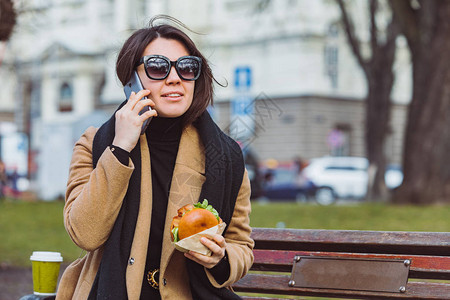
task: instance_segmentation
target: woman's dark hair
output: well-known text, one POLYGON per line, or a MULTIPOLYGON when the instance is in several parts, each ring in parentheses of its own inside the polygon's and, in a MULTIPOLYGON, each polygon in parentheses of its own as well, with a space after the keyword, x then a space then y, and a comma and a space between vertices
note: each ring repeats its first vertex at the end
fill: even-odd
POLYGON ((131 35, 124 44, 118 56, 116 64, 116 73, 123 86, 130 80, 133 72, 147 45, 157 38, 162 38, 175 40, 183 44, 190 55, 199 57, 202 61, 200 77, 196 80, 195 85, 192 104, 183 117, 183 123, 185 126, 192 123, 205 111, 209 104, 213 105, 213 86, 212 82, 214 79, 212 72, 206 59, 197 48, 193 41, 182 31, 176 27, 166 24, 158 25, 154 25, 154 22, 160 19, 169 20, 191 31, 182 23, 176 19, 168 16, 156 16, 149 21, 149 26, 138 30, 131 35))

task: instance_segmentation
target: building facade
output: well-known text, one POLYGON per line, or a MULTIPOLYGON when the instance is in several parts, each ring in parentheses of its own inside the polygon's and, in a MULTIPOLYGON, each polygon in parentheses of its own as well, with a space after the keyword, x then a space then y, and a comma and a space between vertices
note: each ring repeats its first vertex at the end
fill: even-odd
MULTIPOLYGON (((251 147, 261 160, 274 159, 285 161, 296 157, 309 158, 332 154, 364 156, 364 99, 366 92, 365 78, 350 50, 339 22, 340 14, 334 1, 278 0, 218 0, 214 1, 202 0, 24 0, 15 2, 19 15, 19 21, 10 42, 4 46, 4 56, 0 71, 2 86, 0 90, 0 122, 15 122, 18 131, 26 133, 29 138, 30 156, 35 167, 30 177, 34 188, 42 199, 52 199, 64 194, 71 154, 74 143, 89 125, 100 126, 125 98, 122 87, 115 74, 115 59, 122 44, 132 31, 146 25, 152 15, 167 14, 176 17, 198 34, 187 31, 211 63, 217 81, 226 87, 216 85, 215 106, 210 110, 218 124, 245 147, 251 147), (339 143, 332 139, 334 130, 338 130, 341 136, 339 143)), ((399 163, 401 159, 403 130, 410 87, 408 55, 401 51, 395 68, 398 74, 393 96, 395 103, 391 120, 392 131, 385 149, 391 163, 399 163)), ((364 9, 355 5, 355 11, 364 9)))

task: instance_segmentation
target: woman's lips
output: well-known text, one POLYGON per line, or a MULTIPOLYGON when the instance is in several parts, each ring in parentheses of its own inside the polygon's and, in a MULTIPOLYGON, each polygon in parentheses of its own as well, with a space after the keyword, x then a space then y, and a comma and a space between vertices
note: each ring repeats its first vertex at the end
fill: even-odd
POLYGON ((167 93, 162 95, 163 98, 169 100, 175 101, 176 100, 182 100, 180 99, 184 96, 183 95, 182 93, 175 92, 171 92, 173 93, 167 93))

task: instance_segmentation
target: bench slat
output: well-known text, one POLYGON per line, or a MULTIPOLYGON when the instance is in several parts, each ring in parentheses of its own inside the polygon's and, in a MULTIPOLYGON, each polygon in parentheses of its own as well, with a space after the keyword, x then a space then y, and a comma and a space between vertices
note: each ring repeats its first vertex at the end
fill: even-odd
POLYGON ((266 271, 291 272, 292 268, 293 260, 296 255, 307 256, 335 257, 356 258, 375 258, 398 259, 411 259, 412 264, 411 264, 409 276, 411 278, 434 279, 445 279, 450 280, 450 257, 438 256, 401 255, 393 254, 371 254, 332 252, 289 251, 269 250, 256 250, 254 252, 255 259, 251 270, 266 271))
POLYGON ((327 297, 333 297, 357 299, 381 298, 392 299, 437 299, 441 300, 446 299, 450 299, 450 286, 446 284, 434 283, 411 282, 407 284, 407 288, 405 293, 392 293, 378 292, 356 291, 325 289, 301 288, 288 286, 289 279, 289 275, 247 274, 245 277, 233 285, 234 290, 240 292, 245 292, 271 294, 298 295, 306 296, 327 297))
POLYGON ((359 253, 413 254, 420 255, 431 255, 450 256, 450 233, 446 232, 406 232, 392 231, 388 232, 378 231, 333 230, 288 229, 259 228, 253 228, 252 237, 256 242, 255 249, 289 250, 306 251, 344 252, 359 253))

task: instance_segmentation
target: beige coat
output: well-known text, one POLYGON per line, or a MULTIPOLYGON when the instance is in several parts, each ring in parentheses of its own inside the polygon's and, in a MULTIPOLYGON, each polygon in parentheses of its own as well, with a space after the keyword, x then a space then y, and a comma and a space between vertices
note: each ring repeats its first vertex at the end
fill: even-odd
MULTIPOLYGON (((94 171, 92 165, 92 143, 97 129, 90 126, 75 145, 71 163, 64 212, 65 227, 75 244, 88 252, 82 262, 81 274, 73 274, 76 268, 73 264, 67 268, 59 284, 57 299, 87 299, 102 257, 104 244, 112 230, 122 204, 134 166, 130 158, 128 166, 122 165, 108 147, 101 156, 94 171)), ((197 202, 205 176, 205 164, 203 147, 196 129, 191 125, 183 131, 175 164, 168 203, 160 266, 160 291, 162 299, 192 300, 184 255, 175 249, 171 242, 169 230, 172 218, 177 214, 177 209, 186 204, 197 202)), ((141 134, 140 140, 142 168, 140 207, 128 265, 126 272, 126 282, 128 299, 139 299, 144 272, 150 227, 152 202, 150 158, 146 136, 141 134)), ((252 250, 254 243, 250 236, 249 216, 251 208, 250 201, 250 184, 246 171, 236 202, 234 213, 225 236, 230 267, 230 276, 226 282, 221 285, 216 282, 210 273, 206 270, 209 279, 213 286, 218 287, 229 286, 246 274, 253 262, 252 250)))

